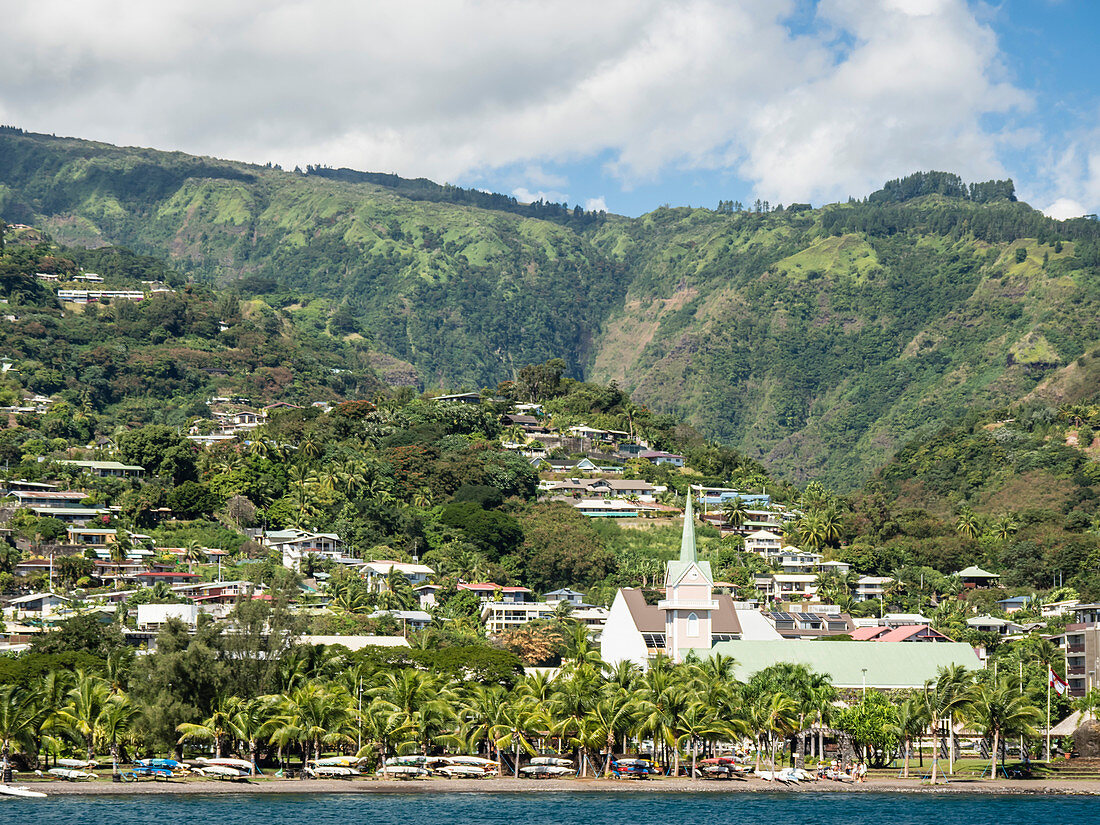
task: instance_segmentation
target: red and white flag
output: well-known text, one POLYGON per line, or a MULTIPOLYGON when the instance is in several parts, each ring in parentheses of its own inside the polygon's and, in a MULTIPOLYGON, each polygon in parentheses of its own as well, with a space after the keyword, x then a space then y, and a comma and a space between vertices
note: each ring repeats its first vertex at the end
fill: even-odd
POLYGON ((1049 686, 1053 688, 1058 695, 1063 695, 1068 688, 1068 683, 1060 678, 1049 665, 1048 667, 1049 686))

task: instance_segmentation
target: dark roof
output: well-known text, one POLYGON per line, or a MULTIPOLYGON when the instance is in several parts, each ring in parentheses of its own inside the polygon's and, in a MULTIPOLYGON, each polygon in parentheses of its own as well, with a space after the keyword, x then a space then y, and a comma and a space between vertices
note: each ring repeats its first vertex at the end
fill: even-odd
MULTIPOLYGON (((624 588, 621 592, 637 628, 641 633, 665 633, 665 618, 663 612, 655 605, 646 604, 644 593, 639 589, 624 588)), ((728 594, 718 594, 714 597, 718 604, 718 608, 712 616, 712 633, 741 635, 742 630, 737 617, 732 597, 728 594)))
POLYGON ((532 416, 519 414, 507 414, 501 417, 503 422, 510 422, 519 425, 539 425, 540 423, 538 418, 532 416))
POLYGON ((742 630, 735 609, 732 598, 729 594, 721 593, 714 596, 718 604, 718 609, 712 617, 712 633, 731 634, 741 635, 742 630))
POLYGON ((645 633, 665 633, 665 622, 663 613, 654 605, 647 604, 643 593, 640 589, 624 588, 621 592, 638 631, 645 633))

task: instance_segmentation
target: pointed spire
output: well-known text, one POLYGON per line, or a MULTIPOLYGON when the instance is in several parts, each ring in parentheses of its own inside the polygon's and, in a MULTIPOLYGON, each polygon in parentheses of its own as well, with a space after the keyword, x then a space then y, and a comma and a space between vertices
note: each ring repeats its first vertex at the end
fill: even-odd
POLYGON ((685 511, 680 556, 680 562, 697 562, 696 545, 692 499, 691 491, 689 486, 685 511))

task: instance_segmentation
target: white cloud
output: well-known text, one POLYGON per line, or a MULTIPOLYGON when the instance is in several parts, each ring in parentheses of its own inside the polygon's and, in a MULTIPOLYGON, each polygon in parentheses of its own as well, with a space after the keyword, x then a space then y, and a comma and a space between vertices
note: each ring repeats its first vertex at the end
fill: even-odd
POLYGON ((1042 165, 1038 179, 1043 183, 1034 187, 1033 198, 1039 202, 1054 201, 1043 211, 1050 216, 1062 219, 1100 211, 1100 112, 1095 112, 1092 128, 1076 130, 1065 136, 1066 143, 1059 152, 1050 154, 1042 165))
POLYGON ((600 196, 595 198, 590 198, 585 201, 584 206, 585 211, 592 211, 596 212, 603 211, 605 212, 609 210, 604 196, 600 196))
POLYGON ((1079 202, 1069 198, 1060 198, 1041 211, 1049 217, 1058 220, 1065 220, 1071 218, 1080 217, 1089 211, 1079 202))
POLYGON ((0 35, 0 109, 6 122, 36 130, 292 165, 315 162, 453 181, 504 167, 519 167, 516 193, 560 199, 568 181, 544 167, 609 155, 608 169, 627 186, 657 178, 669 169, 734 170, 774 202, 836 197, 868 190, 895 175, 932 166, 975 177, 999 174, 998 138, 982 126, 981 117, 1025 106, 1028 98, 1002 79, 996 41, 963 0, 821 0, 816 31, 796 36, 783 25, 796 0, 619 0, 528 3, 488 0, 364 3, 357 0, 160 0, 37 0, 8 9, 0 35))
POLYGON ((568 194, 552 190, 548 191, 540 190, 533 192, 523 187, 517 187, 512 191, 513 196, 521 203, 533 203, 540 200, 548 202, 561 203, 570 201, 568 194))

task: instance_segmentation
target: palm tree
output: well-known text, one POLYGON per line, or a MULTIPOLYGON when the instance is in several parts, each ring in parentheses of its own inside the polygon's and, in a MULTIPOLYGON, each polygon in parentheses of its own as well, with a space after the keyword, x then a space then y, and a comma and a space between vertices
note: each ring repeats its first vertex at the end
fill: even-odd
POLYGON ((606 684, 597 703, 589 714, 591 725, 602 737, 602 745, 606 752, 602 774, 607 775, 610 771, 611 762, 620 733, 624 738, 633 727, 640 709, 639 702, 626 690, 610 684, 606 684))
POLYGON ((383 581, 382 591, 379 595, 379 607, 383 610, 410 610, 416 605, 416 596, 407 578, 399 571, 391 567, 383 581))
POLYGON ((140 709, 130 701, 124 693, 115 693, 110 695, 105 703, 99 719, 99 725, 102 735, 108 740, 112 761, 112 773, 117 777, 119 751, 118 740, 131 730, 135 721, 140 717, 141 713, 140 709))
POLYGON ((188 572, 193 574, 193 564, 197 562, 200 563, 205 561, 207 557, 205 550, 198 540, 193 539, 188 544, 185 550, 184 557, 188 564, 188 572))
POLYGON ((568 667, 573 670, 585 668, 592 672, 598 672, 603 663, 599 651, 593 644, 586 626, 578 623, 573 623, 568 636, 565 641, 565 649, 561 658, 568 663, 568 667))
POLYGON ((60 726, 72 735, 82 739, 86 750, 86 759, 91 760, 94 756, 94 737, 109 696, 108 683, 101 677, 79 669, 75 672, 74 685, 68 694, 68 703, 60 709, 58 714, 60 726))
POLYGON ((800 543, 804 546, 814 551, 818 550, 828 542, 828 528, 820 513, 808 513, 798 523, 797 532, 800 543))
POLYGON ((762 730, 766 733, 770 747, 770 759, 771 771, 775 771, 775 760, 778 741, 796 731, 799 725, 799 713, 797 703, 791 698, 781 693, 772 693, 765 701, 762 713, 759 718, 762 724, 762 730))
POLYGON ((1096 717, 1096 712, 1100 707, 1100 689, 1092 688, 1083 696, 1074 701, 1074 707, 1083 715, 1091 719, 1096 717))
POLYGON ((582 765, 587 756, 587 739, 584 734, 591 731, 592 724, 584 722, 598 702, 598 676, 590 669, 584 666, 571 669, 569 673, 555 682, 556 688, 548 704, 551 721, 550 732, 558 736, 570 736, 577 744, 580 750, 579 754, 582 765))
POLYGON ((1040 719, 1040 712, 1026 696, 1020 694, 1017 687, 1007 678, 994 685, 980 685, 974 691, 968 705, 968 713, 973 722, 979 726, 986 735, 992 738, 991 778, 996 778, 996 766, 1000 745, 1004 737, 1015 734, 1026 736, 1038 735, 1032 725, 1040 719))
MULTIPOLYGON (((952 725, 956 714, 966 706, 969 698, 967 687, 970 677, 966 670, 960 665, 940 669, 938 677, 934 680, 930 679, 925 684, 922 698, 925 706, 925 714, 929 722, 933 739, 933 758, 931 776, 932 785, 937 782, 940 724, 946 720, 952 725)), ((953 771, 954 735, 953 728, 948 732, 951 740, 949 749, 950 769, 953 771)))
POLYGON ((59 726, 58 713, 65 703, 72 685, 72 673, 64 670, 49 670, 36 682, 33 701, 38 712, 35 724, 34 738, 38 746, 37 750, 42 751, 41 743, 47 732, 59 726))
POLYGON ((0 763, 0 781, 10 781, 10 760, 13 747, 30 750, 34 747, 34 735, 39 721, 33 693, 22 686, 13 684, 0 686, 0 763))
POLYGON ((215 750, 215 758, 221 758, 223 754, 223 747, 228 735, 230 710, 228 698, 221 702, 207 719, 197 723, 182 723, 177 726, 177 731, 180 735, 177 744, 182 745, 192 742, 213 743, 215 750))
POLYGON ((981 522, 979 517, 968 507, 964 506, 960 511, 956 524, 956 531, 960 534, 969 538, 974 539, 980 535, 981 531, 981 522))
POLYGON ((740 496, 734 496, 733 498, 725 502, 722 507, 723 516, 727 524, 735 528, 741 528, 747 518, 748 512, 746 505, 740 496))
POLYGON ((370 608, 365 595, 360 588, 342 588, 336 594, 328 605, 334 612, 352 615, 367 612, 370 608))
MULTIPOLYGON (((529 734, 549 727, 549 717, 547 711, 536 702, 519 692, 514 692, 501 708, 499 719, 492 731, 497 736, 498 760, 501 749, 512 748, 514 752, 514 775, 519 778, 519 753, 521 749, 530 755, 536 752, 529 734)), ((587 740, 576 739, 581 748, 582 773, 585 766, 587 740)), ((583 730, 583 726, 577 730, 583 730)))
POLYGON ((908 779, 911 746, 913 739, 920 736, 927 725, 927 714, 925 705, 920 696, 907 696, 895 705, 897 718, 896 724, 892 725, 892 733, 902 741, 904 749, 903 777, 908 779))
POLYGON ((1017 532, 1019 525, 1013 514, 1004 514, 994 523, 993 528, 994 535, 1002 541, 1006 541, 1017 532))
POLYGON ((697 700, 689 704, 685 713, 681 715, 676 725, 680 733, 677 739, 677 747, 688 741, 691 746, 691 766, 690 777, 696 777, 697 770, 698 745, 712 738, 723 738, 732 739, 747 731, 747 726, 740 719, 726 720, 719 719, 714 707, 703 701, 697 700))
POLYGON ((439 676, 414 669, 406 669, 401 671, 385 673, 371 694, 386 701, 417 731, 420 743, 427 748, 433 735, 442 729, 451 715, 451 708, 456 696, 439 676))
POLYGON ((236 740, 247 745, 253 775, 257 774, 257 758, 259 743, 273 733, 277 726, 275 714, 279 697, 273 696, 262 696, 247 700, 236 698, 231 704, 231 710, 226 725, 228 733, 236 740))
POLYGON ((382 767, 383 776, 387 776, 386 759, 391 752, 395 752, 404 744, 415 740, 417 733, 414 725, 402 712, 384 699, 375 698, 366 705, 359 716, 360 729, 366 741, 358 755, 363 756, 367 753, 375 753, 382 767))

